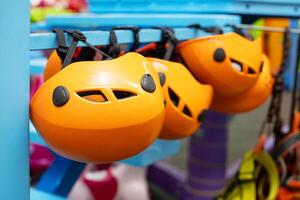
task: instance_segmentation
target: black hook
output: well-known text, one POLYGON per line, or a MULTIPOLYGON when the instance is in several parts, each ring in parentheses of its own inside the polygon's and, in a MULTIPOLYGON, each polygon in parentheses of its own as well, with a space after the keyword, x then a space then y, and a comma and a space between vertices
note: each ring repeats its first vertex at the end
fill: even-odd
POLYGON ((240 28, 235 25, 229 24, 228 24, 224 26, 232 28, 234 32, 242 36, 246 36, 245 35, 241 28, 240 28))
POLYGON ((234 32, 240 35, 241 36, 246 38, 250 40, 253 40, 253 37, 249 34, 244 32, 243 29, 235 25, 230 24, 226 24, 228 25, 225 25, 225 27, 229 27, 233 29, 233 33, 234 32))
POLYGON ((72 62, 75 51, 77 47, 78 42, 80 41, 84 43, 86 43, 86 39, 85 35, 81 32, 77 30, 66 30, 62 31, 64 32, 71 36, 72 37, 72 41, 70 47, 69 46, 65 57, 63 61, 62 68, 66 67, 68 65, 72 62))
POLYGON ((164 57, 165 60, 170 60, 175 56, 176 50, 176 49, 178 42, 177 38, 175 37, 174 30, 170 28, 167 28, 163 31, 166 31, 167 34, 169 39, 169 45, 170 45, 167 49, 165 54, 164 57))
POLYGON ((73 58, 76 49, 79 41, 80 41, 86 44, 88 48, 89 48, 101 54, 110 59, 111 59, 111 57, 99 49, 90 44, 87 40, 86 36, 81 32, 77 30, 72 30, 54 29, 53 32, 56 33, 57 41, 58 45, 57 52, 59 56, 63 62, 62 64, 62 68, 66 67, 68 65, 73 62, 81 61, 86 60, 91 60, 94 56, 90 55, 91 51, 86 51, 76 59, 73 58), (71 45, 67 46, 66 42, 65 33, 72 37, 71 45))
POLYGON ((177 38, 175 36, 174 31, 172 28, 168 27, 153 27, 153 29, 157 29, 161 30, 161 41, 159 42, 157 42, 157 50, 160 50, 160 57, 166 60, 171 60, 175 53, 178 42, 177 38), (169 46, 166 50, 166 45, 168 42, 169 46))
POLYGON ((132 31, 134 39, 134 41, 129 51, 130 52, 135 52, 138 48, 140 44, 140 39, 139 34, 140 28, 136 26, 119 26, 117 27, 113 27, 112 31, 113 30, 128 30, 132 31))
POLYGON ((193 28, 197 30, 203 30, 203 27, 199 24, 195 24, 197 23, 186 26, 189 28, 193 28))
POLYGON ((66 45, 66 41, 64 33, 64 30, 60 29, 53 29, 52 33, 53 31, 56 35, 56 38, 58 47, 57 48, 57 52, 59 56, 62 59, 60 60, 64 60, 68 51, 68 46, 66 45))
POLYGON ((118 46, 118 42, 116 34, 114 30, 110 30, 109 33, 109 43, 110 43, 107 47, 105 51, 109 55, 110 55, 111 58, 116 58, 120 55, 121 49, 119 45, 118 46))
POLYGON ((208 33, 217 34, 223 34, 223 29, 221 27, 217 26, 207 26, 205 27, 199 24, 193 24, 186 26, 189 28, 195 28, 196 30, 200 30, 204 31, 208 33))

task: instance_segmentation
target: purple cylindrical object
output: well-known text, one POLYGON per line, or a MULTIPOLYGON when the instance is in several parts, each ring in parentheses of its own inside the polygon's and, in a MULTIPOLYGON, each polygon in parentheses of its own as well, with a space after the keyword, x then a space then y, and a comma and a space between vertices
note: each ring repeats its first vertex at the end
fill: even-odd
POLYGON ((182 198, 185 200, 209 200, 213 199, 224 186, 225 182, 226 163, 227 143, 228 121, 229 117, 223 114, 217 113, 212 111, 208 113, 207 118, 201 129, 197 133, 192 136, 190 140, 188 162, 188 170, 187 181, 185 185, 185 190, 184 194, 182 198))

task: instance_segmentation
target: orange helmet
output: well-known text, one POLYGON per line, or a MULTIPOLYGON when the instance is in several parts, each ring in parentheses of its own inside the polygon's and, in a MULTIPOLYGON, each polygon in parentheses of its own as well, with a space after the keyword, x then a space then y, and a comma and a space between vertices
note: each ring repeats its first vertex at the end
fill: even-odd
POLYGON ((237 113, 246 112, 256 108, 263 104, 268 98, 271 94, 274 81, 271 74, 271 70, 268 58, 264 55, 262 60, 263 64, 262 66, 261 73, 257 82, 250 89, 243 93, 239 95, 231 97, 225 98, 214 98, 212 105, 212 109, 219 112, 230 113, 237 113))
POLYGON ((207 85, 203 85, 198 82, 182 64, 178 63, 155 58, 147 58, 153 65, 155 69, 158 73, 162 84, 166 102, 166 114, 163 128, 159 136, 161 139, 176 139, 192 135, 199 127, 203 120, 212 100, 213 91, 211 86, 207 85))
POLYGON ((136 53, 129 53, 121 57, 113 60, 103 61, 96 61, 76 62, 66 67, 56 74, 46 82, 42 86, 33 97, 30 104, 31 118, 35 126, 48 145, 54 150, 60 154, 71 159, 79 161, 100 163, 107 162, 111 162, 127 158, 140 152, 150 145, 158 136, 162 127, 164 118, 164 99, 158 76, 151 63, 144 57, 136 53))
POLYGON ((254 85, 258 78, 262 55, 262 49, 261 40, 251 41, 235 33, 228 33, 226 34, 203 37, 191 40, 181 43, 178 47, 182 57, 191 71, 200 82, 211 85, 214 89, 214 95, 218 97, 228 97, 237 95, 247 90, 254 85))
POLYGON ((53 50, 50 55, 48 59, 48 61, 45 68, 43 76, 44 80, 45 81, 52 77, 55 74, 61 70, 62 66, 62 61, 57 52, 57 50, 53 50))

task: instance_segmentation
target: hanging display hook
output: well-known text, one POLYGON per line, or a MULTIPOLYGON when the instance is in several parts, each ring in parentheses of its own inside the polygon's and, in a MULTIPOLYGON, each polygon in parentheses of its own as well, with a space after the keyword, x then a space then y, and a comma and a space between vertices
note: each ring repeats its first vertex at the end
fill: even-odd
POLYGON ((223 34, 223 32, 224 32, 222 28, 218 26, 209 26, 205 27, 199 24, 193 24, 186 26, 189 28, 194 28, 198 30, 201 30, 208 33, 217 34, 223 34))
POLYGON ((121 49, 119 45, 118 46, 118 42, 116 34, 114 30, 113 29, 109 31, 109 40, 110 44, 107 48, 106 52, 113 58, 115 58, 119 56, 121 51, 121 49))
POLYGON ((112 59, 113 58, 102 51, 90 44, 87 40, 86 36, 81 32, 77 30, 70 30, 54 29, 53 32, 55 32, 57 37, 58 46, 57 51, 58 49, 58 53, 61 57, 63 61, 62 68, 63 68, 70 64, 74 55, 76 49, 79 41, 85 43, 88 47, 101 54, 110 59, 112 59), (68 47, 66 44, 66 40, 64 32, 65 33, 66 33, 72 37, 71 45, 68 47))
POLYGON ((243 37, 244 37, 250 40, 254 40, 253 39, 252 35, 249 34, 244 31, 242 31, 244 30, 236 25, 225 25, 225 27, 229 27, 233 29, 234 32, 242 36, 243 37))
POLYGON ((129 52, 135 52, 138 48, 140 44, 140 40, 139 35, 140 28, 136 26, 116 26, 118 27, 113 27, 112 31, 113 30, 128 30, 132 31, 134 39, 134 41, 130 49, 129 48, 129 52))

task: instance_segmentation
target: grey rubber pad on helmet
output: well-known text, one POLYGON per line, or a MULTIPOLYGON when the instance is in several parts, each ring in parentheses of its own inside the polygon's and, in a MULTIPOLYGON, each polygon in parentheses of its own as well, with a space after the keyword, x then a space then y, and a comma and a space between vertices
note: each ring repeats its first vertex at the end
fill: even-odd
POLYGON ((141 85, 144 90, 150 93, 153 93, 155 91, 156 87, 154 80, 150 74, 147 74, 143 75, 143 76, 141 80, 141 85))
POLYGON ((59 86, 55 88, 53 92, 52 99, 53 103, 55 106, 60 107, 66 104, 69 100, 69 93, 67 89, 63 86, 59 86))

